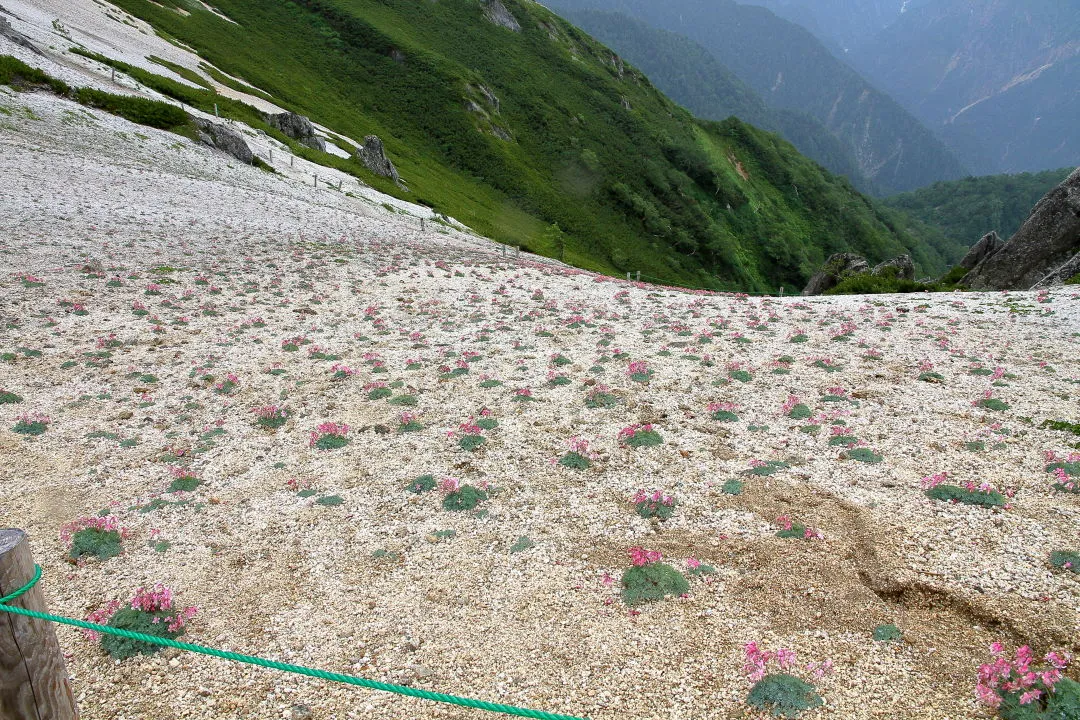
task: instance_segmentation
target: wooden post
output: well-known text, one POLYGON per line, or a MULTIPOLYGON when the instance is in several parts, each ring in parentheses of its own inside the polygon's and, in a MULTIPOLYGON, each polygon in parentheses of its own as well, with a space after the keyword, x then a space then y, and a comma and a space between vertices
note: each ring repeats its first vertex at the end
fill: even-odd
POLYGON ((317 174, 312 177, 314 177, 314 181, 313 185, 317 188, 317 174))
POLYGON ((636 281, 639 282, 641 281, 641 271, 639 270, 637 271, 636 272, 636 281))
POLYGON ((218 117, 219 117, 218 103, 214 103, 215 116, 218 117))
POLYGON ((627 281, 630 281, 631 279, 631 273, 628 271, 627 270, 626 277, 627 281))
POLYGON ((420 226, 422 231, 426 230, 425 229, 425 220, 422 216, 420 219, 420 226))
POLYGON ((515 246, 515 251, 516 249, 515 256, 516 257, 520 257, 520 253, 521 251, 520 246, 515 246))
MULTIPOLYGON (((0 611, 0 717, 4 720, 77 720, 78 713, 65 663, 52 623, 0 611)), ((28 540, 24 532, 16 529, 0 529, 0 598, 23 587, 33 577, 34 565, 28 540)), ((39 583, 23 595, 9 603, 14 606, 47 613, 43 591, 39 583)))
POLYGON ((272 165, 273 161, 273 151, 271 147, 269 150, 269 161, 272 165))

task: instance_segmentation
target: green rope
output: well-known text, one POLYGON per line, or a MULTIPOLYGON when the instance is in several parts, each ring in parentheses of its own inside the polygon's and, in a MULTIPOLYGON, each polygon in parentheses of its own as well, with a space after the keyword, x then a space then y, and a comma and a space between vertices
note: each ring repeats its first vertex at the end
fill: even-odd
POLYGON ((266 659, 135 632, 74 619, 10 606, 6 604, 27 592, 38 582, 42 574, 41 567, 36 565, 34 577, 23 587, 11 594, 0 599, 0 611, 63 624, 161 646, 174 648, 215 657, 376 690, 477 709, 540 720, 586 720, 583 718, 550 713, 381 682, 266 659))

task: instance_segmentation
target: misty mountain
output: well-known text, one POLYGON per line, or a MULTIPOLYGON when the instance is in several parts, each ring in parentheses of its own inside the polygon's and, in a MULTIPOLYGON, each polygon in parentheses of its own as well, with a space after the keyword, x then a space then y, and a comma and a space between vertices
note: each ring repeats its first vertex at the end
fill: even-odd
POLYGON ((810 31, 778 17, 766 8, 738 4, 731 0, 671 0, 662 4, 649 0, 553 0, 555 9, 570 12, 589 8, 628 14, 654 27, 681 34, 700 44, 721 64, 760 95, 771 108, 804 112, 817 120, 842 142, 857 160, 859 171, 887 193, 913 189, 941 180, 957 178, 966 174, 965 168, 928 129, 890 97, 875 88, 848 65, 838 59, 810 31))
MULTIPOLYGON (((964 163, 980 174, 1037 170, 1080 164, 1080 4, 1076 0, 933 0, 905 12, 879 34, 868 38, 847 56, 853 65, 945 139, 964 163)), ((862 0, 866 7, 878 4, 877 0, 862 0)))

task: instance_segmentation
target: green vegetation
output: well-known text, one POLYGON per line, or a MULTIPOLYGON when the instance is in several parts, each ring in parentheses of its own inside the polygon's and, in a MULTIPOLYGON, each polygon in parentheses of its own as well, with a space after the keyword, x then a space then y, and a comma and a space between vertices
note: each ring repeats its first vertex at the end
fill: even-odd
MULTIPOLYGON (((108 623, 111 627, 164 638, 175 639, 184 633, 182 628, 175 631, 168 630, 175 613, 164 611, 149 612, 128 607, 119 609, 113 614, 108 623)), ((101 645, 114 660, 124 660, 140 654, 149 655, 158 651, 160 647, 151 643, 109 635, 102 635, 101 645)))
POLYGON ((407 490, 415 494, 420 494, 434 490, 437 485, 434 475, 426 474, 413 479, 406 487, 407 490))
POLYGON ((1050 564, 1058 568, 1067 570, 1075 574, 1080 574, 1080 553, 1073 551, 1051 551, 1049 558, 1050 564))
POLYGON ((1005 241, 1017 231, 1034 206, 1043 196, 1067 177, 1071 167, 1043 172, 963 178, 959 180, 937 183, 914 191, 893 196, 884 200, 886 204, 941 230, 950 241, 971 246, 987 233, 995 229, 1005 241))
POLYGON ((796 677, 786 674, 771 674, 763 678, 754 685, 746 699, 747 704, 756 709, 770 713, 773 717, 794 718, 803 711, 820 706, 825 702, 815 691, 814 686, 796 677))
POLYGON ((669 595, 678 596, 689 592, 689 583, 680 572, 666 563, 657 562, 639 566, 634 566, 627 569, 621 579, 622 589, 621 598, 628 605, 632 605, 661 600, 669 595))
POLYGON ((106 530, 96 527, 86 527, 72 535, 69 556, 70 560, 78 560, 85 556, 93 556, 103 561, 122 554, 121 536, 120 532, 115 530, 106 530))
POLYGON ((894 642, 899 641, 902 637, 902 633, 898 627, 894 624, 882 624, 874 628, 873 633, 873 640, 880 642, 894 642))
MULTIPOLYGON (((658 92, 633 68, 612 66, 611 52, 537 4, 506 0, 523 28, 518 34, 484 21, 479 4, 458 0, 420 4, 406 0, 305 0, 284 4, 223 0, 216 5, 235 25, 194 3, 183 13, 148 0, 118 0, 121 7, 195 49, 213 65, 273 95, 277 102, 352 138, 379 134, 411 192, 369 174, 357 161, 293 147, 301 155, 352 172, 380 190, 437 208, 491 237, 589 269, 611 273, 634 270, 669 283, 721 289, 762 290, 798 286, 833 252, 855 250, 877 261, 909 251, 925 273, 943 272, 952 258, 897 225, 893 217, 777 137, 735 120, 699 122, 658 92), (499 98, 497 106, 480 88, 499 98)), ((226 113, 265 129, 253 111, 235 107, 207 90, 169 87, 196 108, 217 101, 226 113)))
POLYGON ((531 539, 526 536, 520 536, 516 542, 511 547, 509 551, 512 554, 524 551, 535 547, 535 543, 531 539))
POLYGON ((488 493, 471 485, 466 484, 461 486, 458 490, 448 493, 443 500, 442 506, 445 510, 452 511, 467 511, 475 509, 478 504, 483 501, 488 499, 488 493))
POLYGON ((567 453, 558 460, 558 465, 572 469, 583 470, 588 469, 591 464, 590 460, 585 456, 575 451, 572 451, 567 453))
POLYGON ((66 95, 70 93, 70 87, 64 82, 49 76, 44 72, 28 65, 13 57, 5 55, 0 55, 0 84, 7 85, 20 89, 29 89, 37 87, 46 87, 58 94, 66 95))
POLYGON ((970 490, 958 486, 946 484, 941 484, 925 491, 925 495, 931 499, 990 508, 995 507, 1003 507, 1006 501, 1003 495, 996 491, 985 492, 978 490, 970 490))

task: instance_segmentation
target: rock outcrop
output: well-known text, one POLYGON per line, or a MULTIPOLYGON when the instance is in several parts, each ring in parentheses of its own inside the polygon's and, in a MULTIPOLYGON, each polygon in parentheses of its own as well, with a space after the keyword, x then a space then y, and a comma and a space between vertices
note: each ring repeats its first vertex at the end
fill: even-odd
POLYGON ((871 271, 866 259, 856 254, 850 253, 838 253, 829 257, 823 267, 810 280, 801 294, 805 296, 821 294, 834 287, 843 279, 850 276, 871 271))
POLYGON ((204 144, 224 152, 247 164, 252 164, 254 160, 254 155, 241 134, 237 131, 225 125, 213 122, 207 119, 194 118, 194 122, 199 132, 199 140, 204 144))
POLYGON ((520 32, 521 28, 519 23, 506 7, 500 0, 481 0, 484 16, 492 23, 510 30, 514 32, 520 32))
POLYGON ((373 134, 365 137, 363 146, 357 149, 356 156, 371 172, 381 176, 391 178, 397 183, 401 182, 397 171, 392 162, 386 156, 382 140, 373 134))
POLYGON ((885 261, 875 266, 871 271, 872 275, 876 276, 893 275, 896 279, 907 280, 914 280, 915 274, 915 269, 912 261, 909 255, 904 254, 885 261))
POLYGON ((1080 275, 1080 251, 1068 261, 1050 273, 1037 283, 1032 289, 1041 289, 1062 284, 1074 277, 1080 275))
POLYGON ((270 126, 279 130, 287 136, 297 140, 303 144, 316 150, 325 151, 325 141, 316 135, 315 127, 307 117, 291 112, 286 112, 267 116, 267 121, 270 126))
POLYGON ((972 270, 979 263, 998 252, 1005 244, 996 231, 991 231, 985 235, 974 245, 969 250, 958 265, 968 270, 972 270))
POLYGON ((44 55, 28 38, 14 29, 6 18, 0 15, 0 37, 3 37, 18 45, 27 49, 39 55, 44 55))
POLYGON ((1026 221, 999 251, 981 260, 960 282, 974 290, 1028 289, 1048 278, 1064 274, 1058 272, 1066 263, 1070 263, 1080 251, 1080 167, 1062 183, 1047 194, 1034 208, 1026 221))

